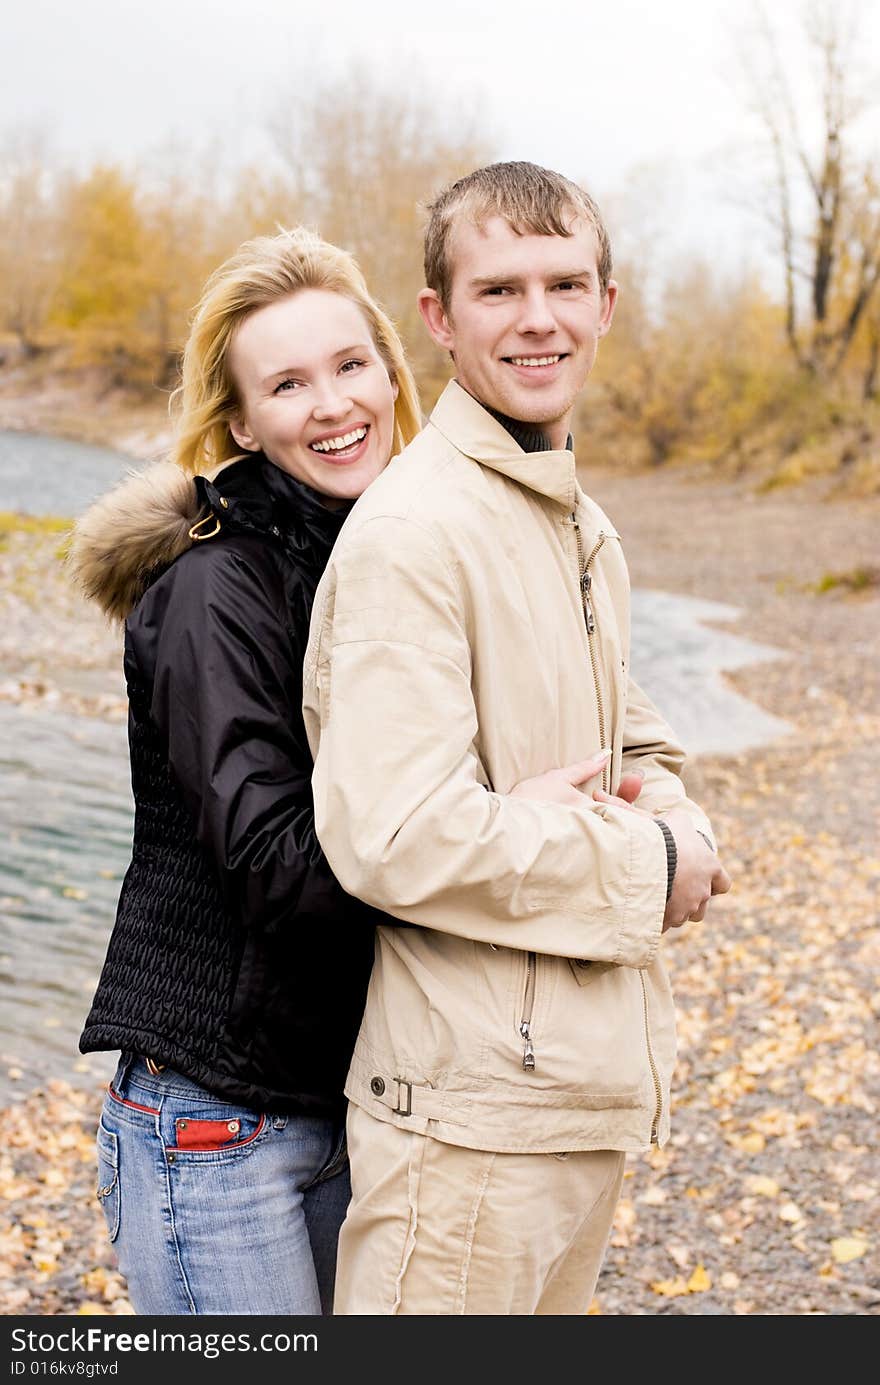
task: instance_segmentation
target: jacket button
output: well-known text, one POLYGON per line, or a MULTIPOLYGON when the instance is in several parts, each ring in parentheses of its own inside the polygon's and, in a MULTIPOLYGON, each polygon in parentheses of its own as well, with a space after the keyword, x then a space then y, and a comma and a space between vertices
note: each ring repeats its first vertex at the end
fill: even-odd
POLYGON ((370 1087, 373 1094, 379 1096, 383 1094, 385 1090, 385 1082, 381 1077, 375 1076, 370 1083, 370 1087))
POLYGON ((220 504, 222 508, 227 509, 229 508, 229 503, 225 496, 220 496, 220 504))
POLYGON ((188 1124, 187 1120, 183 1119, 178 1119, 177 1124, 178 1128, 182 1130, 186 1129, 188 1124))
POLYGON ((234 1119, 227 1122, 227 1128, 229 1132, 235 1134, 240 1130, 240 1121, 234 1119))

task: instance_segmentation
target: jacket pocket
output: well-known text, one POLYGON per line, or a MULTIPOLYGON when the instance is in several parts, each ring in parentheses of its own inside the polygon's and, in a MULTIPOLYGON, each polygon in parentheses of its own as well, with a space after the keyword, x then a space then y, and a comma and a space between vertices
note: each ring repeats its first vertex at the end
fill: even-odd
POLYGON ((98 1162, 96 1195, 104 1215, 111 1244, 118 1236, 120 1225, 120 1202, 118 1137, 100 1122, 97 1134, 97 1146, 98 1162))
POLYGON ((600 976, 617 965, 616 963, 600 961, 594 961, 587 959, 569 959, 569 965, 576 980, 580 986, 588 986, 600 976))

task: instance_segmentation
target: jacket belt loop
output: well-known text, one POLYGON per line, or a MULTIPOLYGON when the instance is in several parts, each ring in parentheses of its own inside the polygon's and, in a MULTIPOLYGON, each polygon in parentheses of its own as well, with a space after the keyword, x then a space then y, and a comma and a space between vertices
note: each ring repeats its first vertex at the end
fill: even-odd
POLYGON ((392 1109, 394 1114, 399 1114, 408 1118, 412 1113, 412 1083, 398 1078, 395 1079, 398 1087, 397 1103, 392 1109))

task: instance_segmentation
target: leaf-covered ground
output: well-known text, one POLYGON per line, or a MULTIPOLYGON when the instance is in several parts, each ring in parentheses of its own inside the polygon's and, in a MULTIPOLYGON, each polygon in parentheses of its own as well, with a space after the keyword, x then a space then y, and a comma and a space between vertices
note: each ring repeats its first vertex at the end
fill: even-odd
MULTIPOLYGON (((679 1012, 680 1056, 675 1084, 672 1140, 663 1150, 630 1160, 593 1314, 839 1315, 880 1313, 880 1172, 876 1152, 880 1073, 877 1025, 880 1008, 880 592, 874 580, 880 502, 838 502, 814 491, 753 498, 739 488, 661 474, 633 479, 586 473, 584 485, 606 508, 623 536, 634 584, 730 602, 742 611, 732 630, 784 650, 787 656, 734 675, 736 689, 794 726, 794 734, 761 751, 693 762, 687 773, 691 792, 709 808, 734 887, 712 905, 706 920, 672 934, 664 945, 679 1012)), ((93 1137, 101 1095, 51 1083, 6 1111, 0 1170, 0 1307, 5 1314, 130 1313, 93 1193, 93 1137)), ((115 641, 62 590, 52 540, 32 538, 0 554, 0 619, 7 672, 0 697, 73 711, 120 713, 115 641), (57 664, 57 613, 67 623, 71 656, 81 673, 107 671, 107 692, 73 697, 57 664)))

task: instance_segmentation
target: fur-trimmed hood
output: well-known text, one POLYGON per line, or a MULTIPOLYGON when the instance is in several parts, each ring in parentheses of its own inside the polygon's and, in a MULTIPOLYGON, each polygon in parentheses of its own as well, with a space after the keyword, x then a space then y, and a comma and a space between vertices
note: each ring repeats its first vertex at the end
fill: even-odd
POLYGON ((149 584, 150 575, 158 568, 165 567, 193 545, 189 532, 203 511, 193 477, 172 462, 160 462, 129 475, 88 508, 74 526, 68 561, 70 575, 87 597, 96 601, 112 620, 125 620, 149 584))
POLYGON ((279 468, 261 453, 233 459, 203 476, 193 477, 171 462, 156 463, 139 472, 133 472, 88 509, 75 524, 68 563, 73 580, 112 619, 124 622, 137 604, 155 575, 169 566, 197 541, 235 533, 258 534, 271 544, 279 546, 298 567, 322 570, 352 501, 330 510, 316 492, 279 468), (200 533, 192 535, 193 526, 200 523, 200 533))

